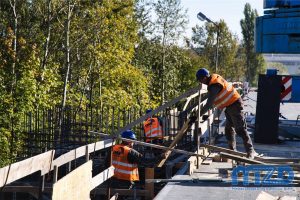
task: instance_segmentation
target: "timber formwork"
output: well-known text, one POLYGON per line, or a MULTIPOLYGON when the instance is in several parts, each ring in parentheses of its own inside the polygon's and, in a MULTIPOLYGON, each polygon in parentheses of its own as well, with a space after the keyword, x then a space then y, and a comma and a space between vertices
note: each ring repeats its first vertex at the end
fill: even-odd
MULTIPOLYGON (((165 150, 170 150, 176 152, 171 154, 167 162, 161 168, 144 168, 145 179, 152 179, 156 177, 163 178, 173 176, 177 170, 182 168, 190 155, 201 157, 199 152, 195 153, 177 150, 182 147, 186 150, 194 150, 200 143, 200 136, 206 132, 210 132, 209 125, 212 123, 214 116, 211 116, 208 121, 202 123, 198 120, 194 125, 184 130, 184 133, 172 147, 168 147, 177 136, 177 134, 192 112, 196 114, 200 112, 198 108, 202 106, 205 102, 205 90, 196 87, 154 110, 150 114, 143 115, 142 111, 129 112, 117 112, 111 109, 99 113, 89 110, 81 113, 70 110, 59 111, 61 110, 38 111, 34 114, 27 114, 24 120, 24 131, 28 136, 28 155, 36 155, 0 169, 1 185, 1 199, 26 199, 22 194, 27 193, 27 199, 34 198, 43 199, 58 199, 59 194, 64 190, 72 194, 74 187, 81 194, 87 194, 93 199, 102 198, 104 193, 107 198, 115 198, 115 191, 120 195, 137 195, 151 200, 162 186, 141 181, 145 183, 144 189, 110 189, 99 187, 113 175, 113 169, 106 159, 110 155, 105 148, 109 150, 115 139, 123 130, 132 129, 137 133, 139 140, 143 140, 142 123, 145 119, 151 115, 157 115, 163 118, 166 145, 165 150), (99 141, 100 137, 100 133, 106 132, 112 139, 99 141), (80 182, 86 183, 86 187, 77 187, 71 184, 80 182), (44 153, 38 155, 39 151, 44 153), (96 117, 92 114, 96 113, 96 117), (85 173, 91 171, 92 173, 85 173), (61 120, 61 126, 59 126, 61 120)), ((143 144, 138 144, 138 150, 143 150, 143 144)), ((79 199, 71 195, 70 199, 79 199)), ((63 197, 66 199, 70 197, 63 197)))

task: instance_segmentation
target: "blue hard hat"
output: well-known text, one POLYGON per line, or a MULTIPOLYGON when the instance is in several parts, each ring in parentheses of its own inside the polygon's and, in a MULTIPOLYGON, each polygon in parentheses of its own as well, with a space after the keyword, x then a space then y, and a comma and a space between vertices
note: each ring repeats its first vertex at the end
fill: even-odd
POLYGON ((134 132, 131 130, 128 130, 124 131, 121 135, 122 138, 133 139, 131 140, 136 140, 136 136, 134 132))
POLYGON ((149 113, 152 112, 152 109, 147 109, 146 112, 147 115, 149 113))
POLYGON ((209 71, 207 69, 203 68, 202 68, 198 70, 196 74, 196 77, 198 81, 202 78, 204 77, 208 77, 209 75, 209 71))

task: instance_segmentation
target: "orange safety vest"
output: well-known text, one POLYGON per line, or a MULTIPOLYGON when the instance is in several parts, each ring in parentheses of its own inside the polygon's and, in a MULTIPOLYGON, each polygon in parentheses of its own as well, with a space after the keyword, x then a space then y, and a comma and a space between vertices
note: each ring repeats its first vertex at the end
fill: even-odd
POLYGON ((135 164, 129 163, 128 158, 128 154, 131 149, 130 147, 123 145, 115 145, 113 146, 112 157, 112 164, 115 168, 114 173, 114 177, 118 179, 126 180, 131 181, 139 181, 139 177, 138 168, 137 164, 135 164))
POLYGON ((153 117, 155 118, 148 118, 144 123, 144 129, 146 140, 146 142, 150 142, 153 139, 157 138, 162 139, 163 137, 163 131, 162 127, 159 123, 159 121, 157 117, 153 117))
POLYGON ((227 82, 224 78, 217 74, 212 74, 211 77, 211 79, 208 85, 210 85, 218 83, 222 85, 223 89, 219 92, 214 101, 214 106, 220 109, 221 109, 230 105, 240 98, 240 96, 239 94, 232 85, 227 82))

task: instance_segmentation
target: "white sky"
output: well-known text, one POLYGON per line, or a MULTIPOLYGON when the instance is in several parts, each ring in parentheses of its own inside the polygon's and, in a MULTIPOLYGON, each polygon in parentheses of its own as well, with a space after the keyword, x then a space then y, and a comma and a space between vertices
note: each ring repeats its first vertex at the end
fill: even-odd
POLYGON ((243 16, 244 5, 249 2, 252 8, 257 10, 259 16, 263 16, 263 0, 181 0, 181 3, 184 8, 189 9, 187 14, 189 19, 189 24, 185 35, 191 36, 191 28, 197 24, 202 25, 206 22, 200 21, 197 18, 197 12, 201 12, 213 21, 219 21, 221 18, 225 21, 229 28, 234 34, 238 35, 239 39, 242 39, 241 29, 240 24, 240 20, 245 17, 243 16))

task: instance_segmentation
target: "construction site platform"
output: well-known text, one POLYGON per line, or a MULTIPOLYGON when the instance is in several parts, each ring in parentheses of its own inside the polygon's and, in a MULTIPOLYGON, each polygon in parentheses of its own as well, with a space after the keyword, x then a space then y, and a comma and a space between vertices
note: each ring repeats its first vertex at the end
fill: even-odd
MULTIPOLYGON (((223 178, 227 175, 223 173, 232 168, 232 164, 224 162, 213 162, 209 165, 200 165, 199 169, 196 169, 192 175, 177 175, 172 178, 175 180, 179 180, 179 182, 169 182, 159 193, 155 198, 155 200, 175 200, 173 199, 190 200, 200 199, 211 200, 256 200, 258 196, 263 194, 266 195, 274 196, 274 199, 279 199, 279 197, 288 196, 298 200, 300 199, 300 187, 256 187, 252 186, 248 187, 244 187, 239 185, 238 187, 233 187, 230 182, 197 182, 197 179, 206 178, 223 178), (189 182, 185 180, 192 180, 189 182), (184 182, 180 182, 181 179, 184 182), (267 194, 262 193, 266 192, 267 194)), ((267 200, 269 198, 262 197, 267 200)))
MULTIPOLYGON (((230 173, 234 167, 232 162, 212 162, 209 164, 199 165, 199 168, 193 170, 192 175, 176 175, 171 178, 179 182, 168 182, 164 188, 159 192, 155 198, 157 200, 172 200, 176 199, 187 200, 191 199, 220 200, 276 200, 281 199, 296 200, 300 200, 300 184, 284 187, 255 187, 252 182, 249 187, 244 187, 241 183, 237 187, 232 185, 230 173), (219 179, 228 180, 223 182, 202 182, 196 180, 198 179, 219 179)), ((261 158, 270 159, 300 159, 300 139, 288 140, 283 140, 276 144, 262 144, 254 142, 254 124, 252 126, 248 126, 248 132, 252 139, 255 151, 264 156, 261 158)), ((300 103, 282 104, 280 110, 281 114, 290 120, 294 120, 295 124, 298 115, 299 115, 300 103)), ((257 93, 252 91, 244 98, 245 112, 255 117, 257 93)), ((225 148, 228 146, 227 141, 224 135, 225 130, 224 129, 225 123, 221 123, 219 129, 219 136, 215 138, 214 145, 225 148)), ((236 137, 237 145, 237 150, 240 152, 245 152, 242 139, 238 136, 236 137)), ((295 176, 299 176, 299 171, 295 171, 295 176)), ((251 117, 247 124, 251 125, 251 117)), ((224 115, 221 115, 221 121, 224 115)), ((298 161, 296 165, 300 164, 298 161)))

